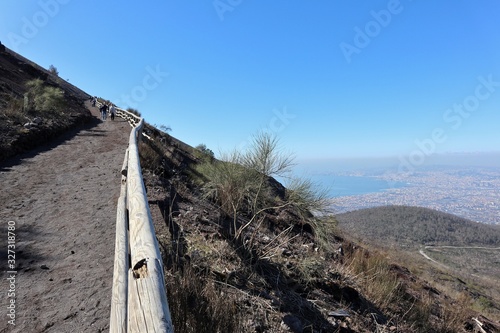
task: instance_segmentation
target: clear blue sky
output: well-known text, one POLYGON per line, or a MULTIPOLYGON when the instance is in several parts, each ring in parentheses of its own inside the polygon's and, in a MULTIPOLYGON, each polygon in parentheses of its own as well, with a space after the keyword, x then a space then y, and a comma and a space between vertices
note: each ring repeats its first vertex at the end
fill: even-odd
POLYGON ((256 1, 242 0, 192 1, 152 0, 147 2, 131 1, 97 1, 55 0, 23 1, 5 0, 0 3, 0 42, 44 67, 55 66, 62 77, 91 94, 107 98, 125 108, 136 107, 151 124, 172 126, 172 135, 192 145, 204 143, 216 153, 244 145, 249 136, 261 130, 274 131, 280 138, 283 146, 296 154, 298 160, 331 158, 396 156, 413 159, 416 164, 420 157, 434 153, 455 152, 500 151, 500 2, 493 0, 479 1, 366 1, 294 0, 256 1))

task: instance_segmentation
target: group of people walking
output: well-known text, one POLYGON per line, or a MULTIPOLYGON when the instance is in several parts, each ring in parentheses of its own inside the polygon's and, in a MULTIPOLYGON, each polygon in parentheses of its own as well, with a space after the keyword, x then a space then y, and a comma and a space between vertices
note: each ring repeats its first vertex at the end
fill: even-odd
MULTIPOLYGON (((112 121, 113 120, 114 120, 116 113, 116 109, 114 105, 110 102, 101 102, 101 104, 99 108, 99 110, 101 114, 101 120, 105 121, 107 119, 108 113, 112 121)), ((90 97, 92 107, 96 107, 98 100, 98 99, 95 95, 94 97, 90 97)))
POLYGON ((104 121, 107 119, 108 113, 112 121, 113 120, 114 120, 116 112, 116 110, 115 106, 111 103, 102 103, 102 104, 99 108, 101 115, 101 119, 104 121))

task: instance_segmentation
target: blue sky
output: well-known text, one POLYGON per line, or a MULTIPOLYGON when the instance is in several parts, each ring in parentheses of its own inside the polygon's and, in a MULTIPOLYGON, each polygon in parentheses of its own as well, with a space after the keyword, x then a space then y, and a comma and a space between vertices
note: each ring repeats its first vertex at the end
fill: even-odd
POLYGON ((136 1, 101 1, 45 0, 25 2, 7 0, 0 2, 0 42, 45 67, 55 65, 61 76, 91 94, 109 99, 123 107, 135 107, 152 124, 172 126, 172 135, 194 146, 203 142, 216 153, 244 146, 251 135, 264 130, 280 136, 282 146, 294 153, 299 161, 310 160, 393 156, 395 160, 417 165, 434 153, 500 151, 500 26, 498 1, 365 1, 256 1, 240 0, 192 1, 153 0, 143 3, 136 1))

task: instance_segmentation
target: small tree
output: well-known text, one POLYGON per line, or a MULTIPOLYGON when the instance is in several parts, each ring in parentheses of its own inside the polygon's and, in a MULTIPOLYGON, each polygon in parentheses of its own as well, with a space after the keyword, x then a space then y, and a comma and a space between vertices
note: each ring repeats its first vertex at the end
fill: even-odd
POLYGON ((197 149, 210 158, 214 158, 215 156, 212 150, 208 148, 205 144, 200 144, 195 147, 197 149))
POLYGON ((141 113, 136 109, 130 107, 125 111, 127 111, 134 114, 139 117, 141 117, 141 113))
POLYGON ((57 69, 54 65, 50 65, 49 68, 49 72, 54 75, 58 76, 59 74, 59 73, 57 69))

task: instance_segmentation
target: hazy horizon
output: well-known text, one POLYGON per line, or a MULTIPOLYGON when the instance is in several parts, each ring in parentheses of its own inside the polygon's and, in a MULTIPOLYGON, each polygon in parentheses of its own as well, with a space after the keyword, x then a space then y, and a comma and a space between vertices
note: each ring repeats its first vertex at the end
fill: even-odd
POLYGON ((296 159, 295 173, 320 173, 329 172, 364 171, 376 169, 396 169, 400 168, 404 171, 416 171, 420 168, 435 166, 468 167, 500 168, 500 151, 498 152, 492 152, 484 153, 480 152, 462 153, 452 153, 434 154, 429 156, 425 156, 421 164, 412 164, 409 160, 408 156, 377 157, 355 158, 335 158, 313 159, 296 159), (410 168, 414 170, 407 170, 410 168))

